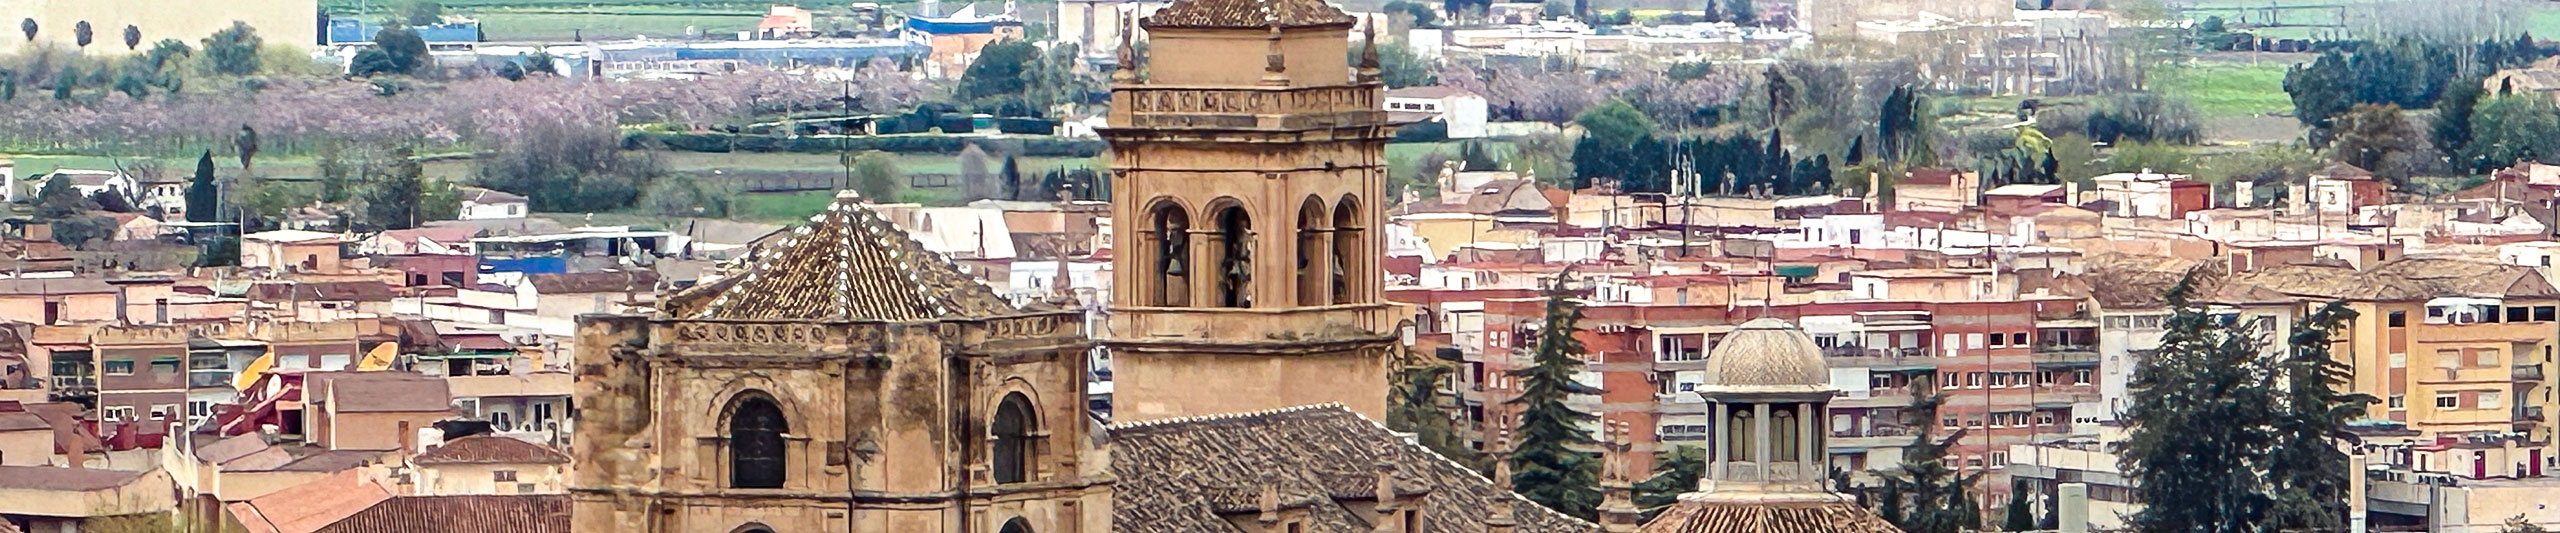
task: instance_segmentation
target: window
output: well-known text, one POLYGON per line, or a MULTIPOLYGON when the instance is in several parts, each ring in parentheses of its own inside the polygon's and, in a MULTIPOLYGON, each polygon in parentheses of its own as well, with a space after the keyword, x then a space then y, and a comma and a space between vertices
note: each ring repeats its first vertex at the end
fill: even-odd
POLYGON ((2088 369, 2078 369, 2074 371, 2074 380, 2076 385, 2086 386, 2092 383, 2091 379, 2092 371, 2088 369))
POLYGON ((103 361, 102 367, 104 374, 111 376, 128 376, 134 374, 135 362, 129 359, 115 359, 103 361))
POLYGON ((2435 399, 2435 407, 2441 409, 2450 409, 2457 408, 2459 403, 2459 396, 2448 394, 2439 394, 2435 399))
POLYGON ((1985 379, 1984 373, 1980 372, 1970 372, 1966 374, 1966 386, 1969 388, 1983 388, 1985 379))
POLYGON ((1995 333, 1989 335, 1989 347, 1994 348, 2002 348, 2007 346, 2006 339, 2007 335, 1995 333))
POLYGON ((1981 333, 1972 333, 1966 335, 1966 348, 1973 349, 1979 350, 1985 347, 1985 335, 1981 333))
POLYGON ((2466 351, 2471 357, 2471 366, 2478 367, 2493 367, 2498 365, 2499 359, 2498 351, 2495 349, 2475 349, 2466 351))
POLYGON ((164 406, 154 406, 149 412, 150 420, 155 421, 164 421, 168 419, 174 409, 170 409, 164 406))
POLYGON ((2003 467, 2008 464, 2008 457, 2006 452, 1995 451, 1988 454, 1992 467, 1997 468, 2003 467))
POLYGON ((2502 407, 2503 400, 2501 391, 2482 391, 2478 397, 2478 408, 2486 410, 2493 409, 2498 409, 2502 407))
POLYGON ((2007 373, 1994 373, 1990 375, 1989 387, 1998 388, 2007 386, 2007 373))
POLYGON ((2029 345, 2028 334, 2024 332, 2011 333, 2011 345, 2024 347, 2029 345))
POLYGON ((2388 401, 2388 409, 2405 409, 2405 395, 2394 394, 2389 396, 2388 401))
POLYGON ((2389 364, 2390 368, 2405 368, 2407 365, 2407 355, 2404 353, 2393 353, 2389 355, 2389 364))
POLYGON ((1942 421, 1942 427, 1952 429, 1960 427, 1960 420, 1954 416, 1945 416, 1942 421))
POLYGON ((2055 414, 2051 412, 2039 412, 2036 416, 2036 424, 2040 426, 2052 426, 2056 424, 2057 418, 2055 414))
POLYGON ((2056 384, 2057 373, 2049 370, 2040 370, 2036 372, 2036 384, 2044 386, 2050 386, 2056 384))
MULTIPOLYGON (((2405 311, 2393 311, 2388 314, 2387 326, 2392 328, 2405 327, 2407 315, 2405 311)), ((2431 308, 2431 315, 2435 312, 2431 308)))
POLYGON ((2555 306, 2537 306, 2532 309, 2532 321, 2541 322, 2549 322, 2555 320, 2555 306))
POLYGON ((130 406, 111 406, 103 409, 104 416, 107 420, 118 421, 127 421, 134 420, 135 407, 130 406))
POLYGON ((1020 483, 1028 480, 1028 471, 1033 467, 1030 457, 1033 446, 1032 438, 1035 422, 1032 409, 1025 397, 1018 393, 1006 395, 1000 403, 990 424, 993 440, 992 474, 996 483, 1020 483))
POLYGON ((1959 374, 1956 372, 1943 372, 1941 378, 1941 388, 1948 389, 1952 389, 1959 386, 1959 374))
POLYGON ((730 416, 731 486, 737 488, 783 488, 786 475, 786 452, 784 434, 789 431, 788 423, 778 405, 768 397, 751 396, 737 402, 730 416))
POLYGON ((2505 314, 2504 318, 2506 322, 2525 322, 2529 320, 2532 309, 2525 307, 2504 307, 2505 314))
POLYGON ((517 481, 517 472, 513 470, 495 470, 493 473, 493 481, 501 483, 511 483, 517 481))

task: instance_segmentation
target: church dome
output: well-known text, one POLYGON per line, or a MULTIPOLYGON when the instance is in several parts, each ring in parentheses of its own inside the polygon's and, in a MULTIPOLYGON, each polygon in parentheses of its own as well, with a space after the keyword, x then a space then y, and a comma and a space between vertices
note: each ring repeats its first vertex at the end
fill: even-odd
POLYGON ((1708 356, 1700 389, 1703 393, 1738 392, 1814 393, 1832 391, 1828 370, 1820 351, 1811 338, 1791 323, 1773 318, 1760 318, 1745 323, 1724 337, 1708 356))

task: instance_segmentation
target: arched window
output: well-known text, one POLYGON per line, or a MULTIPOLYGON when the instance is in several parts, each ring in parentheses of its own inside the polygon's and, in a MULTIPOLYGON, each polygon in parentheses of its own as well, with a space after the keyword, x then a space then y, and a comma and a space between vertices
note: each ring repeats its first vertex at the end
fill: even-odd
POLYGON ((784 435, 788 432, 788 422, 772 399, 760 395, 747 397, 736 403, 730 415, 729 441, 731 457, 731 487, 736 488, 782 488, 786 477, 786 452, 784 435))
POLYGON ((1181 206, 1167 201, 1154 210, 1152 228, 1155 238, 1153 253, 1155 275, 1151 276, 1149 303, 1158 306, 1177 307, 1190 305, 1190 255, 1189 251, 1190 223, 1188 215, 1181 206))
POLYGON ((1338 268, 1335 260, 1329 257, 1330 248, 1327 242, 1328 225, 1330 221, 1326 215, 1324 203, 1311 196, 1302 206, 1298 218, 1297 233, 1298 239, 1296 273, 1298 306, 1323 306, 1330 300, 1333 290, 1331 281, 1338 268))
POLYGON ((1217 296, 1215 306, 1243 308, 1252 306, 1253 261, 1252 254, 1254 240, 1250 216, 1242 206, 1230 204, 1213 212, 1216 234, 1217 296))
POLYGON ((1006 396, 999 404, 990 423, 992 438, 992 468, 994 481, 1000 484, 1026 482, 1031 467, 1032 437, 1036 423, 1030 403, 1021 393, 1013 393, 1006 396))
POLYGON ((1354 267, 1356 262, 1367 256, 1361 207, 1357 198, 1352 196, 1345 196, 1335 208, 1333 215, 1332 231, 1333 241, 1331 295, 1334 304, 1354 304, 1354 294, 1359 291, 1362 284, 1371 283, 1376 275, 1354 267))
POLYGON ((1771 424, 1773 462, 1789 462, 1798 461, 1801 454, 1800 435, 1797 419, 1791 407, 1781 407, 1774 412, 1771 424))
POLYGON ((1032 533, 1033 531, 1027 520, 1023 518, 1017 517, 1005 523, 998 533, 1032 533))
POLYGON ((1759 460, 1755 455, 1753 414, 1749 405, 1736 405, 1728 422, 1726 448, 1728 461, 1746 462, 1759 460))

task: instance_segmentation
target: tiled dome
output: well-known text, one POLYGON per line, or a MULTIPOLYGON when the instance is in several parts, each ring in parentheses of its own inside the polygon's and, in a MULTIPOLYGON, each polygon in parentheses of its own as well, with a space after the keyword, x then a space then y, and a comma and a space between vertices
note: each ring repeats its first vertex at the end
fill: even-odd
POLYGON ((1827 366, 1812 339, 1791 323, 1773 318, 1760 318, 1745 323, 1724 337, 1707 358, 1701 392, 1831 392, 1827 366))

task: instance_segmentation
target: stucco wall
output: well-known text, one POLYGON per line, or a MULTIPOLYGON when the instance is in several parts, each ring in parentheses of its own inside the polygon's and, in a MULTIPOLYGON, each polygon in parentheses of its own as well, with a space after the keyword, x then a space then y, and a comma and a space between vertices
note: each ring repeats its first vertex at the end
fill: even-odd
POLYGON ((53 456, 54 444, 51 431, 47 429, 0 432, 0 466, 43 466, 49 464, 53 456))

